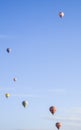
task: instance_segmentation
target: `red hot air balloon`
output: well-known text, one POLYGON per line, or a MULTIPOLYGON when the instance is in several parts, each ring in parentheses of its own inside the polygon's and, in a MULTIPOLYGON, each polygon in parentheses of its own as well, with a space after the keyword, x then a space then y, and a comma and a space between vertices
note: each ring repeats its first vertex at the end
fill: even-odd
POLYGON ((51 106, 49 109, 49 111, 52 113, 50 114, 54 114, 56 111, 56 107, 55 106, 51 106))
POLYGON ((58 130, 61 128, 62 124, 63 123, 58 122, 57 121, 56 126, 58 130))

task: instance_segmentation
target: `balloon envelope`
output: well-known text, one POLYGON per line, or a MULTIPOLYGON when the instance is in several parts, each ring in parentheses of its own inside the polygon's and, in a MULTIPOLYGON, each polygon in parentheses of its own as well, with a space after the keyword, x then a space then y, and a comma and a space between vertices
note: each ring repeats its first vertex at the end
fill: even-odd
POLYGON ((16 82, 18 80, 15 78, 13 78, 13 81, 16 82))
POLYGON ((51 106, 49 109, 49 111, 52 113, 50 114, 54 114, 56 111, 56 107, 55 106, 51 106))
POLYGON ((6 98, 9 98, 10 96, 9 92, 8 94, 7 92, 5 95, 6 98))
POLYGON ((62 124, 63 123, 58 122, 57 121, 56 126, 58 130, 61 128, 62 124))
POLYGON ((59 12, 59 17, 62 18, 64 17, 64 12, 59 12))
POLYGON ((11 48, 7 48, 7 50, 6 50, 9 54, 11 52, 11 48))
POLYGON ((22 104, 25 108, 26 107, 28 106, 28 102, 27 101, 23 101, 22 104))

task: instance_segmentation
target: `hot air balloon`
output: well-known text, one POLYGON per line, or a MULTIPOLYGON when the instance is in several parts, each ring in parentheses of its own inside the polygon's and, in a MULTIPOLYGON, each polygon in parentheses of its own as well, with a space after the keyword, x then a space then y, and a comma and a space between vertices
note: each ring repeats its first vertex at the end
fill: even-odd
POLYGON ((63 123, 58 122, 57 121, 56 126, 58 130, 61 128, 62 124, 63 123))
POLYGON ((16 82, 17 80, 17 78, 13 78, 13 81, 16 82))
POLYGON ((11 48, 7 48, 7 50, 6 50, 9 54, 11 52, 11 48))
POLYGON ((62 18, 64 17, 64 12, 59 12, 59 17, 62 18))
POLYGON ((26 107, 28 106, 28 102, 27 101, 23 101, 22 104, 25 108, 26 107))
POLYGON ((6 98, 9 98, 10 96, 9 92, 8 94, 7 92, 5 95, 6 98))
POLYGON ((56 111, 56 107, 55 106, 51 106, 49 109, 49 111, 52 113, 50 114, 54 114, 56 111))

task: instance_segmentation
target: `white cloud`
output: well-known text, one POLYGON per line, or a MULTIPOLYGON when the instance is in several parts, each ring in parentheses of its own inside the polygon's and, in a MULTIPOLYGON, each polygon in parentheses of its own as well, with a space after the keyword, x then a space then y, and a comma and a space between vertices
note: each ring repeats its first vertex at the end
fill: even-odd
POLYGON ((48 89, 48 92, 52 92, 59 93, 65 93, 66 92, 65 89, 61 88, 56 88, 58 89, 48 89))
POLYGON ((0 91, 9 90, 13 90, 15 88, 8 87, 4 88, 0 87, 0 91))
POLYGON ((70 126, 74 126, 81 127, 81 118, 79 117, 70 117, 72 116, 68 117, 64 117, 58 116, 60 117, 41 117, 46 120, 50 120, 56 122, 61 122, 62 124, 62 126, 67 126, 65 125, 70 126))
POLYGON ((48 130, 44 128, 45 129, 34 128, 32 129, 15 129, 18 130, 48 130))
POLYGON ((27 94, 12 94, 12 96, 17 97, 26 97, 35 98, 39 98, 41 96, 37 95, 27 94))
POLYGON ((61 117, 56 117, 56 119, 66 121, 74 121, 75 122, 76 121, 81 122, 81 117, 73 116, 69 115, 71 116, 61 117))

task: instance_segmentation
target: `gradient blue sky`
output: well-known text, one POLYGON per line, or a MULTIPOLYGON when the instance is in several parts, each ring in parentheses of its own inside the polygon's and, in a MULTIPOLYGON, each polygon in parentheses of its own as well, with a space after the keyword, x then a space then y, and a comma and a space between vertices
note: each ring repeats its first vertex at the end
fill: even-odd
POLYGON ((51 0, 0 0, 0 60, 0 105, 0 129, 3 130, 50 130, 56 129, 55 124, 57 121, 62 122, 62 126, 61 130, 74 130, 81 129, 81 0, 66 0, 68 1, 62 0, 63 1, 55 0, 57 1, 51 0), (49 106, 53 105, 57 107, 57 112, 53 117, 49 111, 49 106), (28 108, 24 109, 25 108, 21 104, 23 100, 27 100, 29 104, 28 108), (59 11, 64 11, 65 15, 63 19, 60 19, 58 15, 59 11), (5 50, 8 46, 13 50, 9 55, 5 50), (5 92, 11 93, 11 97, 8 99, 5 98, 5 92), (17 81, 15 84, 13 81, 13 77, 17 77, 17 81))

